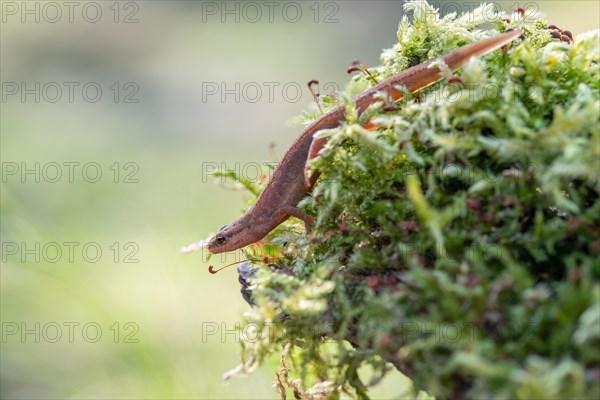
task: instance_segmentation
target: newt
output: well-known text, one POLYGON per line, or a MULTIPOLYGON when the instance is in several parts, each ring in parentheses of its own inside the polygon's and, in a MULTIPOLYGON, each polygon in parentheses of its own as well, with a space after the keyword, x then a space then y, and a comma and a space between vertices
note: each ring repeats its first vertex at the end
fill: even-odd
MULTIPOLYGON (((292 216, 296 217, 304 221, 307 232, 312 227, 313 219, 296 206, 306 196, 318 178, 318 172, 311 173, 308 169, 307 162, 315 157, 327 142, 327 138, 312 139, 317 131, 338 127, 344 120, 345 105, 341 104, 327 112, 310 124, 297 136, 276 167, 271 178, 250 209, 240 218, 234 222, 221 228, 210 240, 185 247, 181 251, 189 251, 199 247, 206 247, 213 254, 236 250, 261 240, 280 224, 292 216)), ((395 101, 400 100, 405 95, 397 88, 403 85, 410 94, 443 79, 443 72, 437 67, 431 67, 432 63, 441 58, 451 72, 456 71, 472 57, 483 55, 506 45, 524 34, 519 30, 512 30, 500 35, 462 46, 440 57, 404 70, 377 84, 354 98, 359 114, 371 105, 379 100, 373 97, 377 92, 385 92, 395 101)))

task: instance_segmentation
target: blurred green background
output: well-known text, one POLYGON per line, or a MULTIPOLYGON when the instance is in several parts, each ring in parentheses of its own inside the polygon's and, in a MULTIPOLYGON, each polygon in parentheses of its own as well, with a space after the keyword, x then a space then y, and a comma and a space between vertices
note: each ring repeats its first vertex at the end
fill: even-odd
MULTIPOLYGON (((311 97, 305 85, 311 78, 321 80, 321 93, 329 93, 349 79, 345 71, 353 58, 377 66, 380 51, 392 45, 402 10, 401 1, 243 2, 140 1, 130 2, 2 2, 1 38, 1 146, 2 168, 1 199, 2 266, 1 271, 1 398, 238 398, 243 399, 278 398, 271 384, 278 365, 277 356, 248 379, 235 378, 224 386, 220 376, 239 362, 240 344, 234 326, 248 306, 241 297, 235 269, 210 276, 202 253, 181 255, 178 247, 207 236, 238 217, 247 199, 243 194, 218 187, 203 173, 215 164, 230 168, 256 165, 274 157, 268 146, 272 142, 279 157, 301 129, 285 123, 311 105, 311 97)), ((530 1, 519 5, 576 34, 598 28, 598 1, 530 1)), ((401 374, 392 374, 373 394, 375 398, 397 398, 401 374)), ((475 2, 437 2, 443 12, 468 11, 475 2)), ((210 259, 217 266, 236 260, 231 256, 210 259)), ((517 3, 494 2, 506 12, 517 3)))

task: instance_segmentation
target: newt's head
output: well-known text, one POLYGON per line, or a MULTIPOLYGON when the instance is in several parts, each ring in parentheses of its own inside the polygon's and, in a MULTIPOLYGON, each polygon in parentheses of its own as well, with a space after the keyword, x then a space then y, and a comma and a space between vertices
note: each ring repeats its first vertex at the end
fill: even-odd
POLYGON ((229 251, 233 251, 243 247, 251 243, 246 243, 243 239, 247 236, 242 234, 242 224, 238 224, 237 221, 232 224, 224 226, 219 230, 219 232, 210 239, 207 244, 207 248, 211 253, 216 254, 229 251))

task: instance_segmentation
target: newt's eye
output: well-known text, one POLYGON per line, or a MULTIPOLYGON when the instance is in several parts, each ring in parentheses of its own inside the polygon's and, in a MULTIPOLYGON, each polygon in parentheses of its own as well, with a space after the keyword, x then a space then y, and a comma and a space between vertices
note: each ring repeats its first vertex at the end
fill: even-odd
POLYGON ((223 244, 226 240, 226 237, 222 234, 217 234, 215 238, 217 243, 219 244, 223 244))

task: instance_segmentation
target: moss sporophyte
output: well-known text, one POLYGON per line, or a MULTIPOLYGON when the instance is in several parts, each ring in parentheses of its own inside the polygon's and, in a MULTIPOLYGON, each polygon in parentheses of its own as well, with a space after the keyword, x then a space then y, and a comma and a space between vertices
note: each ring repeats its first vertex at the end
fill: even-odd
POLYGON ((242 363, 233 373, 250 373, 275 353, 281 353, 281 370, 274 376, 276 389, 284 399, 287 392, 299 398, 368 397, 368 391, 394 368, 411 378, 412 383, 398 388, 397 397, 427 397, 423 390, 437 398, 598 398, 600 394, 600 186, 600 52, 598 31, 576 35, 540 20, 527 25, 526 9, 505 16, 486 4, 466 14, 441 16, 423 0, 405 3, 406 14, 398 25, 398 43, 381 53, 381 66, 368 67, 356 62, 351 80, 336 100, 315 95, 325 115, 316 108, 302 116, 309 124, 283 158, 259 196, 254 184, 248 186, 257 198, 244 217, 215 234, 207 248, 214 253, 240 248, 262 239, 259 251, 247 252, 257 268, 243 263, 239 270, 245 297, 255 305, 243 317, 252 327, 251 340, 242 341, 242 363))

